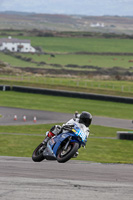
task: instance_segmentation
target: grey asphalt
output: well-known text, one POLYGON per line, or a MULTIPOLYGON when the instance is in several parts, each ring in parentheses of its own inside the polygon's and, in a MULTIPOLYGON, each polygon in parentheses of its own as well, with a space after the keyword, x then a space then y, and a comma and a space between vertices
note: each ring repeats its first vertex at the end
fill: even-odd
POLYGON ((36 124, 41 124, 54 123, 58 123, 65 122, 70 119, 70 118, 74 116, 71 114, 62 113, 46 111, 38 110, 24 109, 18 108, 4 107, 0 107, 0 114, 3 116, 0 119, 0 125, 19 125, 30 124, 34 124, 34 117, 36 117, 36 124), (14 116, 16 115, 17 116, 17 120, 14 120, 14 116), (23 120, 23 117, 26 116, 26 121, 23 120))
MULTIPOLYGON (((56 161, 44 161, 40 163, 34 163, 31 158, 0 156, 0 200, 44 200, 42 199, 51 200, 66 200, 70 199, 79 200, 87 200, 85 199, 94 200, 101 200, 105 199, 110 200, 129 200, 133 199, 133 165, 123 164, 108 164, 94 163, 83 161, 70 160, 67 163, 61 164, 56 161)), ((34 124, 33 117, 36 116, 37 118, 37 124, 56 123, 63 123, 73 117, 73 114, 60 113, 45 111, 32 110, 12 108, 0 107, 0 113, 2 116, 0 119, 0 125, 9 125, 30 124, 34 124), (23 115, 27 116, 26 122, 23 121, 23 115), (17 115, 18 119, 14 122, 14 115, 17 115)), ((121 128, 133 129, 132 122, 131 120, 113 119, 114 118, 97 117, 93 116, 93 124, 101 125, 105 126, 121 128)))
POLYGON ((68 163, 61 164, 56 161, 43 161, 40 163, 34 163, 30 158, 8 157, 0 157, 0 200, 28 200, 32 199, 41 200, 45 199, 48 200, 66 200, 70 199, 79 200, 87 200, 85 199, 94 200, 101 200, 105 199, 110 200, 129 200, 133 199, 133 165, 117 164, 106 164, 94 163, 82 161, 76 161, 72 160, 67 162, 68 163))
MULTIPOLYGON (((58 123, 64 123, 73 117, 73 115, 68 113, 63 113, 46 111, 36 110, 25 109, 15 108, 0 107, 0 115, 1 113, 2 117, 0 117, 0 125, 18 125, 31 124, 35 124, 34 121, 34 117, 36 117, 36 124, 58 123), (26 120, 24 123, 23 118, 24 114, 26 116, 26 120), (17 115, 17 119, 15 122, 14 117, 16 115, 17 115)), ((119 119, 111 118, 107 117, 103 117, 93 116, 92 124, 110 127, 122 128, 126 129, 133 130, 132 118, 131 120, 119 119)))

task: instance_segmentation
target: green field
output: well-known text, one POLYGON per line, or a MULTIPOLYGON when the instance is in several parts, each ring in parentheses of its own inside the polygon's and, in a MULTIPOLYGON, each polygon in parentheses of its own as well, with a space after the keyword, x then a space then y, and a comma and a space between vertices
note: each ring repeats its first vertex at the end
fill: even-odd
MULTIPOLYGON (((32 37, 17 36, 17 38, 24 39, 30 39, 31 41, 31 45, 34 46, 38 46, 42 47, 43 51, 46 52, 71 52, 69 53, 76 52, 111 52, 115 53, 120 52, 132 53, 133 51, 132 52, 133 41, 129 39, 110 39, 92 38, 73 38, 65 37, 67 38, 61 37, 32 37)), ((0 36, 0 37, 4 37, 2 36, 0 36)))
POLYGON ((17 58, 15 58, 13 54, 11 55, 7 55, 1 52, 0 53, 0 59, 1 61, 9 63, 11 66, 20 67, 39 67, 44 68, 44 69, 49 67, 57 69, 57 67, 57 66, 49 66, 53 64, 60 65, 62 66, 58 66, 59 70, 60 69, 79 70, 93 70, 83 66, 90 66, 106 68, 117 67, 121 67, 133 71, 133 56, 114 56, 104 55, 106 56, 100 55, 96 55, 68 54, 63 54, 55 55, 55 57, 51 57, 50 55, 32 54, 21 54, 17 53, 16 55, 20 55, 25 58, 29 58, 33 60, 31 61, 27 61, 17 58), (47 64, 40 64, 41 62, 45 62, 47 64), (76 66, 68 66, 70 65, 78 65, 76 66))
MULTIPOLYGON (((94 66, 103 67, 107 68, 116 66, 119 67, 128 68, 133 66, 132 62, 128 61, 133 59, 133 56, 126 56, 128 55, 123 56, 113 55, 115 56, 99 55, 87 55, 81 54, 77 55, 73 54, 68 54, 71 53, 79 52, 100 53, 133 53, 132 49, 133 43, 133 41, 128 39, 112 39, 90 38, 75 38, 53 37, 31 37, 17 36, 18 38, 23 39, 30 39, 31 41, 31 45, 33 46, 37 46, 42 48, 44 52, 48 53, 57 53, 60 55, 57 55, 53 58, 50 57, 50 55, 41 55, 39 56, 35 54, 34 55, 30 54, 21 54, 22 56, 31 58, 35 61, 40 62, 45 62, 48 64, 60 64, 64 66, 64 65, 73 64, 81 66, 85 65, 89 65, 94 66), (64 53, 68 53, 64 55, 61 54, 64 53)), ((27 67, 35 67, 38 66, 34 63, 26 62, 19 59, 14 58, 13 56, 5 55, 2 53, 0 53, 1 57, 0 60, 7 62, 14 66, 27 67)))
POLYGON ((6 62, 7 63, 14 67, 34 67, 32 66, 37 67, 37 66, 35 63, 33 66, 33 63, 27 62, 14 57, 14 56, 3 54, 5 53, 0 52, 0 61, 6 62))
MULTIPOLYGON (((55 64, 62 65, 61 67, 68 69, 73 69, 74 71, 75 67, 77 71, 79 69, 86 70, 88 69, 83 67, 85 66, 92 66, 108 68, 113 67, 132 68, 133 66, 133 62, 130 62, 133 60, 133 56, 115 56, 104 55, 106 56, 100 55, 95 55, 71 54, 58 54, 54 56, 56 57, 51 57, 50 55, 32 54, 27 54, 23 56, 23 55, 18 53, 17 55, 20 55, 24 57, 30 58, 34 61, 40 63, 40 62, 44 62, 49 65, 50 64, 55 64), (76 68, 76 66, 74 67, 72 66, 71 68, 68 66, 66 65, 78 65, 76 68)), ((2 56, 2 60, 7 59, 10 63, 12 60, 12 65, 18 66, 16 64, 16 58, 8 59, 12 56, 4 55, 6 56, 2 56), (15 59, 14 61, 13 63, 13 59, 15 59)), ((29 63, 29 67, 31 66, 33 67, 38 66, 35 63, 31 64, 30 62, 25 62, 25 67, 26 65, 27 67, 29 63), (27 65, 26 64, 27 63, 27 65)), ((39 65, 43 68, 45 68, 47 66, 45 65, 39 65)), ((22 66, 24 66, 23 62, 25 61, 22 61, 22 66)), ((20 61, 20 66, 21 64, 21 59, 20 61)), ((18 58, 17 60, 19 60, 18 58)))

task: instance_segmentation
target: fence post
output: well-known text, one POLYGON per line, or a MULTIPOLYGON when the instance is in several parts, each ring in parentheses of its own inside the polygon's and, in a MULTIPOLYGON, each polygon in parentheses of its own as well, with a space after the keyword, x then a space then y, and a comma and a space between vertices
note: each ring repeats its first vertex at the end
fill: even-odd
POLYGON ((6 89, 5 85, 3 85, 3 91, 7 90, 6 89))

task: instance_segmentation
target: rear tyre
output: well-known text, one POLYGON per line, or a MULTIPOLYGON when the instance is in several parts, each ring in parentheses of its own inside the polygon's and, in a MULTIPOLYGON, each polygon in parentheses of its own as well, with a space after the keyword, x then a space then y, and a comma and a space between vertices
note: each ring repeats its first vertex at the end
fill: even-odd
POLYGON ((63 163, 67 161, 72 158, 77 151, 79 147, 79 144, 77 143, 70 143, 66 151, 63 150, 64 147, 60 147, 58 150, 57 160, 59 163, 63 163))
POLYGON ((35 162, 40 162, 45 159, 43 155, 43 152, 45 148, 43 143, 41 143, 41 145, 40 143, 34 151, 32 155, 32 160, 35 162))

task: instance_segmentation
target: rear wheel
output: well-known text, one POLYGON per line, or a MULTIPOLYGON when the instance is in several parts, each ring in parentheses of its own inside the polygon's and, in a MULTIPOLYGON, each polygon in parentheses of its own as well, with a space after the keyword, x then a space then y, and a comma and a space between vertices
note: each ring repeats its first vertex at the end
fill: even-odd
POLYGON ((43 143, 41 143, 41 145, 40 143, 34 151, 32 155, 32 160, 35 162, 40 162, 45 159, 43 155, 43 152, 45 148, 43 143))
POLYGON ((58 150, 57 160, 59 163, 63 163, 67 161, 73 157, 73 156, 77 151, 79 147, 79 144, 77 143, 70 143, 66 151, 62 150, 64 149, 64 147, 60 147, 58 150))

